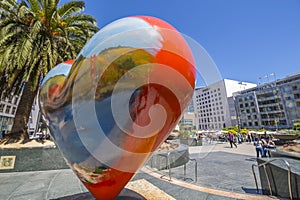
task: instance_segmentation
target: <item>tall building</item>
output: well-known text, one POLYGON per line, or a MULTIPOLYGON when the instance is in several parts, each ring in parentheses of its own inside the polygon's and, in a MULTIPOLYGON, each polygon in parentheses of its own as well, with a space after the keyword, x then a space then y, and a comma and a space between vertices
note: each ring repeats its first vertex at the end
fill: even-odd
POLYGON ((15 96, 12 95, 8 97, 3 97, 2 95, 0 102, 0 133, 4 132, 5 133, 11 131, 12 126, 15 115, 19 101, 20 100, 19 96, 15 96))
POLYGON ((179 122, 179 126, 180 130, 194 130, 196 129, 196 125, 195 121, 196 121, 195 117, 195 113, 193 112, 185 112, 182 117, 180 121, 179 122))
POLYGON ((285 78, 273 81, 273 82, 263 84, 256 87, 239 92, 234 94, 239 126, 243 128, 249 128, 258 129, 262 128, 271 129, 293 128, 293 123, 300 121, 300 73, 290 75, 285 78))
POLYGON ((225 127, 231 126, 235 126, 237 124, 237 120, 234 101, 233 98, 233 93, 239 91, 250 88, 256 87, 256 84, 226 79, 221 80, 208 86, 197 88, 194 95, 194 106, 196 117, 196 128, 199 130, 220 130, 225 127))

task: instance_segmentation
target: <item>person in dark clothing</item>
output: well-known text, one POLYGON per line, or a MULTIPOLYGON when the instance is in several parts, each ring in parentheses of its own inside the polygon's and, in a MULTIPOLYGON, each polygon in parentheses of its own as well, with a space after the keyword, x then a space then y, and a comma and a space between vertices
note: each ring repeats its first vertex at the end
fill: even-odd
POLYGON ((229 140, 231 148, 233 148, 233 144, 237 149, 237 145, 234 140, 234 135, 231 133, 229 133, 229 140))

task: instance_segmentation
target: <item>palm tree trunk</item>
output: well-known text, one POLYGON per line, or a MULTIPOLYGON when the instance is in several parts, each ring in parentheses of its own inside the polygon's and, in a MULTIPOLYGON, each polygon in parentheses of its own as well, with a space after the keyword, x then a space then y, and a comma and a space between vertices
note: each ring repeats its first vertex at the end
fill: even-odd
POLYGON ((25 86, 24 87, 20 101, 16 111, 15 117, 12 129, 10 134, 6 135, 8 136, 8 143, 15 142, 22 140, 22 142, 27 142, 29 139, 28 131, 27 130, 28 122, 32 108, 33 103, 37 93, 37 89, 32 90, 30 82, 26 82, 25 86))

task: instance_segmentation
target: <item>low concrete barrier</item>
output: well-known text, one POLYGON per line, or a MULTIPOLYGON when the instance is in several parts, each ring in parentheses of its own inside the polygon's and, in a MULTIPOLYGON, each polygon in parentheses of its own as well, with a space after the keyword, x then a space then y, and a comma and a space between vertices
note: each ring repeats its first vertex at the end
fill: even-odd
POLYGON ((69 169, 69 167, 66 163, 59 151, 56 147, 37 147, 33 148, 10 149, 8 148, 0 149, 0 173, 5 172, 13 172, 34 171, 52 170, 61 169, 69 169))

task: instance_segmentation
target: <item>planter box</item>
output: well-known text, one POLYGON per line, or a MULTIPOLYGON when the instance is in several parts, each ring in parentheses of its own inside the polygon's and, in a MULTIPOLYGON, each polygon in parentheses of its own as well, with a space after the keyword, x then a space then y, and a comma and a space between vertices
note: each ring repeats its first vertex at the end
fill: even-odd
POLYGON ((181 137, 180 142, 180 143, 185 145, 192 146, 202 146, 202 138, 197 140, 195 138, 191 138, 183 139, 181 137))

